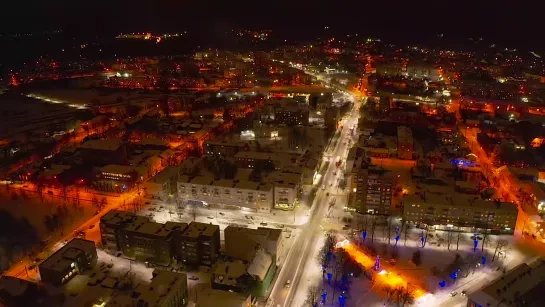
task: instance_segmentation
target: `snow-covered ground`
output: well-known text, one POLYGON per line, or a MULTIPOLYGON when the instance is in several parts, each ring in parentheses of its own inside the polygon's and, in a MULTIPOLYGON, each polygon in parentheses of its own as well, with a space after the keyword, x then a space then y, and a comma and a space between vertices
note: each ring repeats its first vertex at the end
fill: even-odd
MULTIPOLYGON (((420 247, 420 229, 414 229, 408 234, 406 243, 402 234, 397 245, 394 249, 395 239, 392 238, 389 246, 386 233, 379 227, 375 233, 374 243, 370 241, 370 233, 365 240, 360 239, 360 234, 354 235, 352 230, 339 230, 342 226, 336 218, 329 218, 321 224, 337 230, 339 237, 356 237, 360 244, 375 250, 385 262, 392 259, 395 250, 396 261, 392 268, 398 273, 410 279, 418 280, 430 294, 416 301, 417 306, 461 306, 466 304, 466 297, 462 295, 462 291, 469 293, 475 291, 500 275, 504 268, 508 270, 521 263, 529 261, 537 257, 540 253, 541 244, 532 239, 515 236, 488 236, 484 252, 481 251, 482 240, 479 240, 478 248, 473 251, 474 241, 471 234, 463 233, 457 250, 455 237, 448 251, 447 232, 437 231, 431 234, 424 248, 420 247), (454 261, 457 253, 464 259, 472 255, 479 260, 486 256, 486 265, 476 265, 475 270, 470 270, 467 277, 461 275, 453 282, 445 268, 454 261), (496 243, 500 239, 509 241, 506 257, 491 262, 496 243), (421 253, 422 264, 416 267, 412 262, 412 255, 418 249, 421 253), (446 287, 440 287, 439 281, 446 281, 446 287), (455 291, 456 295, 450 296, 455 291)), ((359 278, 352 278, 349 294, 350 298, 345 301, 345 306, 396 306, 395 302, 390 302, 376 291, 382 286, 375 284, 362 274, 359 278)), ((314 284, 329 293, 325 306, 339 306, 338 295, 341 290, 337 290, 336 298, 332 298, 332 290, 324 282, 318 260, 305 270, 316 273, 307 275, 316 277, 307 284, 314 284)), ((292 306, 302 306, 309 288, 300 286, 297 303, 292 306)), ((321 241, 319 246, 315 247, 317 252, 322 245, 321 241)))

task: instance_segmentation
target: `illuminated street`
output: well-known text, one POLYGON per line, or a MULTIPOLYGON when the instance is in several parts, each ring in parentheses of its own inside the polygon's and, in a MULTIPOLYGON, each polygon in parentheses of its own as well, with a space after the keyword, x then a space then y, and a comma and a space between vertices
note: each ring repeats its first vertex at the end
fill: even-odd
MULTIPOLYGON (((330 183, 336 185, 337 179, 337 167, 334 163, 330 163, 329 167, 322 180, 325 190, 319 189, 310 210, 310 218, 308 223, 303 226, 302 232, 290 251, 285 264, 281 269, 267 303, 267 306, 299 306, 305 299, 308 286, 307 275, 312 274, 311 269, 315 260, 313 256, 316 249, 320 247, 314 242, 318 242, 323 233, 320 229, 320 225, 323 221, 330 198, 329 194, 339 194, 338 190, 335 186, 330 187, 330 183), (290 280, 291 286, 287 289, 285 285, 290 280)), ((350 127, 356 124, 359 116, 359 103, 356 102, 353 109, 347 117, 340 134, 339 140, 343 140, 350 134, 350 127)), ((340 160, 345 160, 348 147, 346 143, 338 141, 333 149, 329 150, 326 154, 332 157, 340 157, 340 160)), ((346 192, 339 192, 342 194, 346 192)))

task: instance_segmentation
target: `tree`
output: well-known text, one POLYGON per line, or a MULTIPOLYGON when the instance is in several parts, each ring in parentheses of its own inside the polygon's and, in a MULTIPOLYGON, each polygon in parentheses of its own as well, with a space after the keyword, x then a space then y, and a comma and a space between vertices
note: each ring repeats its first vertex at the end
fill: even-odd
POLYGON ((371 236, 371 241, 374 242, 374 238, 376 226, 376 221, 373 217, 373 220, 371 222, 371 230, 370 228, 371 236))
POLYGON ((456 242, 456 250, 459 250, 459 243, 461 236, 460 226, 458 225, 457 239, 456 242))
POLYGON ((412 262, 417 266, 419 266, 422 262, 421 258, 421 254, 420 250, 416 250, 418 251, 413 252, 412 258, 412 262))
POLYGON ((107 203, 107 201, 105 197, 103 197, 100 201, 99 206, 99 210, 100 210, 104 209, 107 203))
POLYGON ((449 229, 447 232, 447 248, 450 252, 450 248, 453 238, 454 238, 454 234, 452 230, 449 229))
POLYGON ((99 202, 97 198, 95 197, 97 196, 93 196, 91 201, 92 205, 98 209, 99 210, 100 210, 99 206, 99 202))
MULTIPOLYGON (((387 225, 386 223, 387 230, 388 240, 388 244, 389 246, 391 241, 392 225, 392 217, 388 217, 387 220, 387 225)), ((396 243, 397 245, 397 240, 396 243)))
POLYGON ((197 216, 197 210, 195 206, 193 204, 190 208, 190 212, 189 212, 193 219, 193 221, 195 221, 197 216))
POLYGON ((52 217, 48 215, 44 217, 44 223, 46 227, 49 232, 53 232, 55 229, 55 228, 52 217))
POLYGON ((506 250, 509 244, 507 240, 503 239, 499 239, 496 241, 494 253, 493 256, 492 261, 493 263, 498 255, 499 258, 499 255, 504 253, 506 250))
POLYGON ((409 224, 404 221, 405 225, 403 226, 402 224, 402 231, 404 231, 404 246, 406 246, 406 244, 408 232, 410 228, 409 224))
POLYGON ((309 288, 306 300, 305 301, 303 306, 306 307, 316 307, 319 305, 321 296, 320 290, 319 286, 313 285, 309 287, 309 288))

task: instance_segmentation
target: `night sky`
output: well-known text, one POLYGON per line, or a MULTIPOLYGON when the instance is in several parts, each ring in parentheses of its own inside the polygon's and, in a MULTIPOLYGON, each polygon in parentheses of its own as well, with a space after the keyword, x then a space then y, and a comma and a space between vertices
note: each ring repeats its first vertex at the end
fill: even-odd
POLYGON ((488 41, 518 47, 543 49, 545 42, 543 38, 542 6, 538 1, 519 1, 494 1, 484 0, 462 1, 341 1, 279 0, 275 1, 219 0, 96 0, 92 1, 54 0, 27 0, 5 2, 0 12, 0 32, 21 32, 57 28, 81 35, 142 31, 175 31, 187 29, 202 35, 211 35, 233 27, 256 28, 269 28, 284 36, 296 38, 315 38, 325 26, 329 26, 333 34, 351 31, 370 36, 378 36, 393 40, 430 41, 440 33, 444 33, 446 38, 461 41, 470 37, 483 37, 488 41))

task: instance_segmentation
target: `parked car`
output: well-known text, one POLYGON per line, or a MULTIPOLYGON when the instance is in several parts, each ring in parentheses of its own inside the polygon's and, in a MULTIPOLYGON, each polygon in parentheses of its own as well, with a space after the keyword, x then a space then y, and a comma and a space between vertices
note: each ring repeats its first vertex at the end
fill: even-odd
POLYGON ((453 297, 457 295, 459 293, 455 291, 454 291, 450 293, 450 296, 453 297))
POLYGON ((290 288, 291 284, 291 280, 287 280, 284 286, 287 288, 290 288))
POLYGON ((93 225, 90 225, 88 229, 93 229, 95 226, 95 224, 91 224, 93 225))

